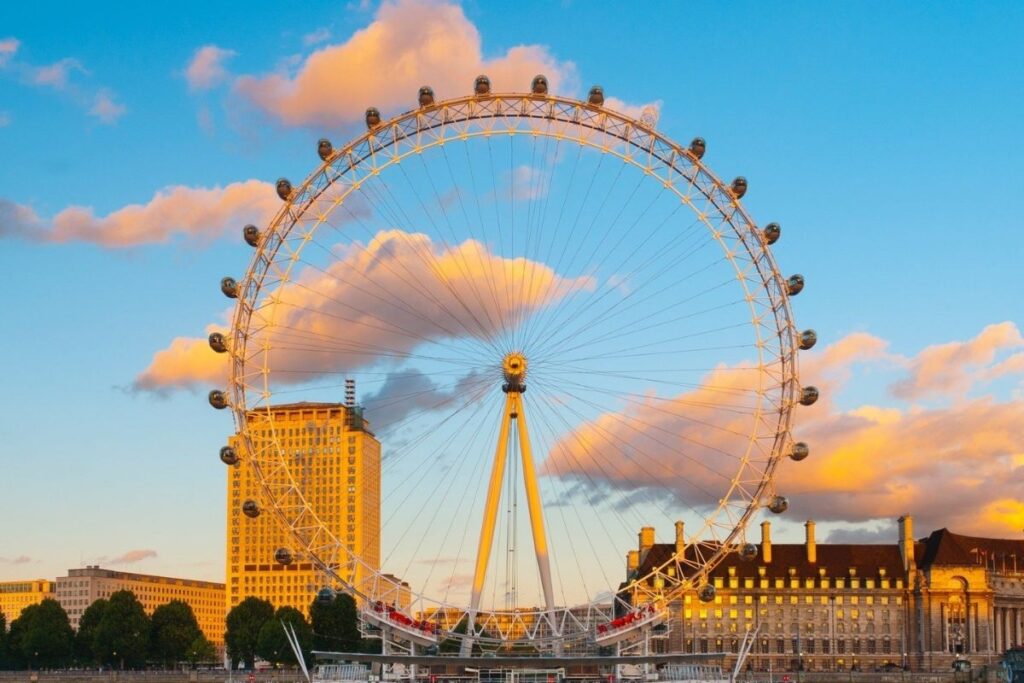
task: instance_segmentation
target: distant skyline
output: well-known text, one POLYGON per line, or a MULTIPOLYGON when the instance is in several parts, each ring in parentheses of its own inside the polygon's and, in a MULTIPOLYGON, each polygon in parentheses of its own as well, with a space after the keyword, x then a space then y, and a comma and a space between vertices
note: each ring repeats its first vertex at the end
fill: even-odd
POLYGON ((802 361, 802 378, 823 388, 823 400, 797 416, 797 429, 814 449, 806 462, 781 468, 779 480, 793 507, 773 522, 779 542, 801 540, 805 518, 817 518, 819 538, 895 540, 895 516, 912 513, 919 536, 943 525, 963 534, 1024 537, 1024 306, 1020 273, 1024 255, 1024 221, 1015 203, 1024 195, 1024 65, 1018 56, 1024 9, 1019 3, 786 5, 782 10, 755 3, 649 3, 624 18, 622 6, 585 3, 402 2, 315 2, 287 15, 268 1, 212 8, 198 3, 103 12, 75 3, 0 6, 0 265, 8 279, 0 363, 4 389, 0 396, 0 579, 51 578, 82 564, 221 581, 224 575, 224 475, 215 454, 232 430, 228 415, 209 409, 195 365, 162 366, 158 354, 179 339, 201 337, 227 308, 216 282, 243 269, 250 254, 238 235, 241 224, 262 221, 280 205, 270 185, 279 175, 301 180, 314 166, 316 139, 326 135, 338 144, 360 132, 364 108, 377 105, 387 117, 410 108, 424 82, 442 97, 467 93, 479 71, 523 91, 534 73, 546 72, 555 92, 579 97, 598 82, 617 108, 658 107, 658 129, 680 142, 699 134, 708 140, 707 162, 724 176, 746 175, 751 185, 744 203, 759 222, 780 221, 785 235, 775 251, 784 271, 804 273, 808 287, 794 303, 798 324, 818 330, 820 342, 802 361))

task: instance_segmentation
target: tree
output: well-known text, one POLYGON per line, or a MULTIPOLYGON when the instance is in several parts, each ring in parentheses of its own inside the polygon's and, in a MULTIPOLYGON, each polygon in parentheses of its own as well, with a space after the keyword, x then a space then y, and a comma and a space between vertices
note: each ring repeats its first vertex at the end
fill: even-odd
POLYGON ((252 669, 255 664, 256 649, 260 630, 264 624, 274 616, 274 608, 270 602, 254 597, 248 597, 232 609, 227 616, 226 623, 225 642, 228 654, 231 658, 233 667, 242 662, 247 669, 252 669))
POLYGON ((66 613, 57 601, 50 597, 24 609, 19 617, 11 624, 11 642, 17 646, 17 652, 11 652, 31 668, 49 668, 65 666, 70 660, 72 655, 74 634, 66 613))
POLYGON ((109 604, 108 600, 101 598, 91 603, 84 611, 79 620, 79 624, 74 643, 75 657, 79 664, 93 664, 98 662, 95 645, 96 630, 109 604))
POLYGON ((3 612, 0 610, 0 670, 5 670, 10 668, 7 656, 7 637, 6 618, 3 612))
POLYGON ((364 646, 358 624, 356 604, 351 595, 339 593, 329 601, 315 599, 310 607, 310 614, 312 625, 314 649, 325 651, 360 652, 364 646))
POLYGON ((145 664, 149 647, 150 622, 143 607, 132 591, 122 590, 112 594, 95 631, 94 640, 94 652, 101 663, 124 668, 138 668, 145 664))
POLYGON ((167 666, 171 666, 188 658, 190 647, 202 634, 191 606, 180 600, 173 600, 156 608, 151 616, 150 655, 151 660, 158 661, 167 666))
POLYGON ((297 664, 297 659, 285 633, 283 625, 287 624, 293 627, 306 660, 310 652, 313 638, 312 630, 302 613, 292 607, 280 607, 272 618, 264 623, 259 632, 256 653, 262 658, 274 664, 297 664))
POLYGON ((216 647, 200 632, 190 645, 186 654, 186 658, 189 663, 194 666, 198 663, 203 662, 214 662, 217 658, 216 647))

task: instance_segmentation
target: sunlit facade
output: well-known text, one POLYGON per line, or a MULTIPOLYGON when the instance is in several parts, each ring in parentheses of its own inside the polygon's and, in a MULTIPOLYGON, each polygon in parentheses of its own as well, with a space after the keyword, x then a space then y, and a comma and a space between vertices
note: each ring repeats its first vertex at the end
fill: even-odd
POLYGON ((82 614, 96 600, 110 597, 113 593, 123 590, 131 591, 139 600, 147 614, 152 614, 155 608, 173 600, 180 600, 190 605, 205 637, 219 649, 223 647, 225 620, 224 597, 224 584, 198 580, 166 577, 117 571, 93 566, 69 570, 67 575, 56 579, 56 598, 68 614, 72 627, 77 630, 82 614))
POLYGON ((41 579, 24 580, 0 582, 0 611, 5 617, 8 624, 19 616, 26 607, 40 602, 44 599, 55 597, 53 581, 41 579))
MULTIPOLYGON (((1024 541, 976 538, 958 535, 943 529, 915 541, 910 516, 899 518, 897 539, 891 544, 817 544, 814 521, 807 521, 804 544, 773 544, 770 523, 764 521, 756 558, 746 563, 733 554, 712 571, 709 581, 716 589, 712 602, 702 602, 694 589, 670 604, 667 626, 655 630, 652 645, 655 652, 723 653, 730 667, 748 634, 755 634, 746 665, 753 670, 875 670, 889 665, 917 670, 949 670, 953 659, 965 658, 981 664, 997 660, 1007 648, 1024 645, 1024 567, 1014 563, 1024 556, 1024 541)), ((677 551, 677 545, 654 543, 654 530, 646 526, 640 533, 638 547, 627 554, 627 581, 646 574, 677 551)))
MULTIPOLYGON (((256 447, 271 443, 274 437, 287 454, 289 469, 306 499, 333 535, 347 545, 370 567, 377 569, 380 564, 380 444, 363 420, 359 408, 333 403, 299 403, 271 407, 271 411, 254 412, 249 421, 256 447)), ((306 614, 318 589, 325 585, 326 580, 309 559, 295 549, 295 541, 269 509, 255 519, 242 514, 242 503, 249 499, 262 502, 257 480, 245 462, 244 447, 240 438, 235 436, 228 440, 242 460, 229 468, 227 487, 227 610, 251 595, 269 601, 276 607, 291 606, 306 614), (294 552, 294 561, 287 566, 274 562, 275 551, 286 547, 294 552)), ((358 583, 365 578, 361 568, 344 578, 358 583)))

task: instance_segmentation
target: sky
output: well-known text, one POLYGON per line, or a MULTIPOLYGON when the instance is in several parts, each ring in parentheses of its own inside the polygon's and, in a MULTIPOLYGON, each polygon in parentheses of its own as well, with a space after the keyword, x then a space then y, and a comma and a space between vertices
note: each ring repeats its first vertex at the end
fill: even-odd
POLYGON ((961 532, 1019 538, 1024 532, 1024 315, 1020 265, 1024 259, 1024 221, 1017 205, 1024 194, 1024 64, 1018 55, 1024 9, 1019 3, 730 3, 648 3, 626 15, 615 3, 447 3, 406 0, 383 3, 312 2, 285 14, 273 3, 117 5, 102 10, 78 3, 9 3, 0 8, 0 261, 6 292, 0 348, 0 579, 52 577, 85 563, 214 580, 224 577, 224 475, 214 455, 231 431, 229 418, 206 404, 208 370, 164 353, 176 339, 200 338, 227 310, 217 280, 243 270, 251 253, 238 236, 241 224, 265 221, 280 205, 269 184, 281 175, 300 180, 314 168, 316 139, 342 141, 361 133, 364 108, 377 105, 386 117, 412 108, 418 86, 431 83, 440 98, 463 95, 481 71, 525 90, 533 73, 544 71, 558 94, 580 97, 596 82, 628 112, 647 104, 658 111, 657 130, 682 143, 699 134, 708 140, 707 163, 725 179, 744 174, 751 184, 743 203, 759 222, 780 221, 784 237, 773 250, 783 271, 803 273, 808 285, 793 305, 799 325, 817 330, 820 344, 803 359, 802 378, 822 388, 824 399, 797 415, 797 432, 813 446, 811 459, 781 467, 778 488, 792 499, 790 513, 777 521, 776 539, 798 541, 805 518, 819 519, 819 539, 895 540, 894 517, 912 512, 921 534, 944 525, 961 532))

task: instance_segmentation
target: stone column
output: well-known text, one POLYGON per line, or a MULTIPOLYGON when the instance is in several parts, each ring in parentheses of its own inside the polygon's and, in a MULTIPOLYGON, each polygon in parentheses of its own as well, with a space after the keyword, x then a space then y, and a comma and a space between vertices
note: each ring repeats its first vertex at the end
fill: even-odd
POLYGON ((1001 646, 1002 642, 1002 636, 1001 632, 1002 630, 1000 621, 1001 611, 999 607, 993 607, 993 629, 995 644, 995 651, 998 653, 1003 651, 1001 646))

